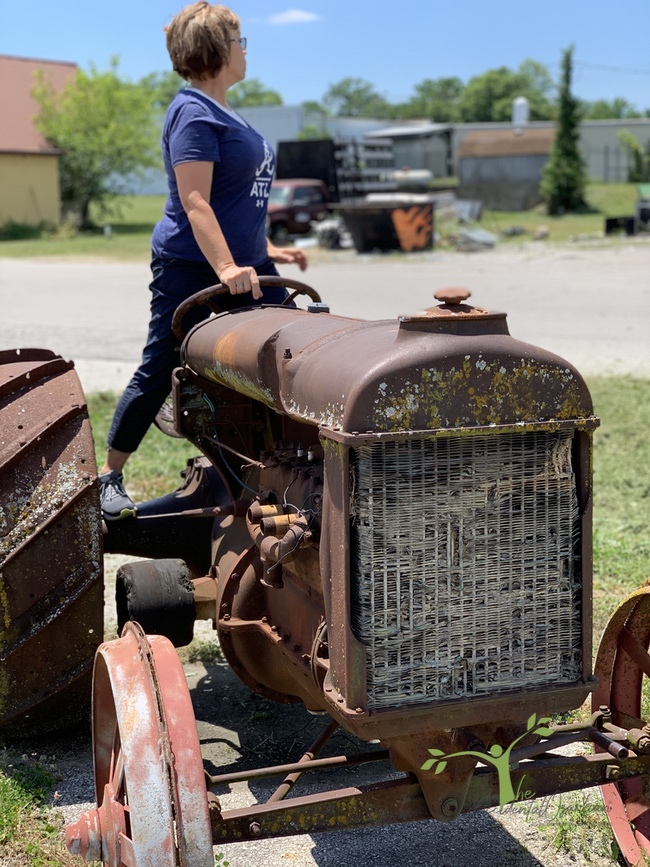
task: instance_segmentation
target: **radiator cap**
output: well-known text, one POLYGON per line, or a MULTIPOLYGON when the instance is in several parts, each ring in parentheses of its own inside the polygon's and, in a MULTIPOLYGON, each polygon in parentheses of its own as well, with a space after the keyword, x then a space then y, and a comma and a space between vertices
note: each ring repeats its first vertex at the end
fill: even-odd
POLYGON ((424 323, 443 320, 505 319, 505 314, 492 312, 483 307, 477 307, 464 303, 472 294, 468 289, 460 287, 441 288, 434 294, 434 298, 442 303, 410 316, 400 317, 400 323, 424 323))

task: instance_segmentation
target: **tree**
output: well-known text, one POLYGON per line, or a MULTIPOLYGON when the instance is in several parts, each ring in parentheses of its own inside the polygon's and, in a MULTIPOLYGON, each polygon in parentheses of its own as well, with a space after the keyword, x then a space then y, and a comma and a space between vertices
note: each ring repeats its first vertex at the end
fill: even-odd
POLYGON ((446 123, 457 121, 459 115, 458 104, 464 89, 464 83, 456 77, 434 79, 426 79, 414 86, 415 95, 407 102, 396 107, 398 116, 406 118, 425 117, 435 122, 446 123))
POLYGON ((548 161, 544 167, 541 188, 542 196, 546 202, 548 214, 554 215, 579 210, 585 207, 586 167, 579 146, 579 126, 581 118, 580 104, 571 92, 573 46, 564 51, 561 64, 561 76, 556 137, 548 161))
POLYGON ((150 98, 153 106, 161 111, 166 111, 169 105, 177 94, 185 85, 183 79, 171 70, 164 72, 154 72, 147 75, 140 79, 139 84, 143 88, 150 93, 150 98))
POLYGON ((526 59, 515 72, 506 67, 495 68, 469 80, 459 100, 458 108, 460 120, 467 122, 509 121, 512 116, 512 102, 516 97, 523 96, 529 100, 530 120, 542 120, 552 118, 553 108, 550 96, 553 88, 552 78, 544 66, 536 61, 526 59))
POLYGON ((640 142, 629 130, 625 129, 618 132, 617 138, 628 154, 629 161, 628 176, 629 183, 638 183, 645 182, 650 180, 650 141, 645 150, 640 142))
POLYGON ((587 104, 584 117, 591 119, 612 119, 635 118, 641 117, 641 115, 624 97, 617 97, 610 101, 603 99, 596 100, 595 102, 587 104))
POLYGON ((372 117, 383 118, 390 115, 390 105, 380 94, 376 92, 370 83, 361 78, 347 77, 329 87, 322 101, 328 113, 338 116, 351 117, 372 117))
POLYGON ((64 212, 76 214, 82 228, 91 227, 90 206, 95 204, 101 214, 110 211, 110 203, 118 194, 116 176, 140 172, 146 168, 159 165, 158 142, 160 133, 149 93, 142 87, 121 79, 118 74, 118 61, 114 57, 107 72, 99 72, 92 64, 88 72, 78 70, 74 79, 57 95, 51 85, 41 76, 33 89, 33 95, 41 109, 35 123, 52 146, 62 150, 59 163, 61 199, 64 212))
POLYGON ((245 80, 233 86, 228 92, 228 101, 231 106, 238 108, 258 106, 283 105, 283 100, 281 95, 276 91, 265 87, 261 81, 255 77, 249 80, 245 80))
POLYGON ((319 114, 323 116, 327 116, 327 111, 325 107, 320 102, 313 100, 309 100, 304 102, 300 105, 306 113, 315 114, 319 114))

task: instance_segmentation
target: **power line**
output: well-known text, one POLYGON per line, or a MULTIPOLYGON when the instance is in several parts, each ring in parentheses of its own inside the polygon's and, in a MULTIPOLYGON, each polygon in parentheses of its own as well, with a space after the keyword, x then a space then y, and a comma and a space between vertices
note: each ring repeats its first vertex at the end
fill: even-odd
POLYGON ((640 69, 616 67, 599 64, 597 64, 581 61, 574 61, 575 66, 598 70, 628 74, 650 75, 650 69, 640 69))

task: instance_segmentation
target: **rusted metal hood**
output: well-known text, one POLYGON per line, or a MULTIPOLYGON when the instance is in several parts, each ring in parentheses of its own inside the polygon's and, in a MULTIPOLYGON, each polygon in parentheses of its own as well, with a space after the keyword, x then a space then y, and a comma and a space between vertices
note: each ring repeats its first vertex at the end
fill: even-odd
POLYGON ((462 304, 469 293, 455 294, 449 291, 436 294, 445 303, 416 315, 393 320, 367 321, 282 307, 250 308, 212 318, 192 329, 183 346, 184 363, 196 374, 250 396, 287 415, 306 422, 350 432, 388 432, 512 424, 589 417, 593 413, 589 393, 580 375, 564 359, 510 337, 505 315, 462 304))

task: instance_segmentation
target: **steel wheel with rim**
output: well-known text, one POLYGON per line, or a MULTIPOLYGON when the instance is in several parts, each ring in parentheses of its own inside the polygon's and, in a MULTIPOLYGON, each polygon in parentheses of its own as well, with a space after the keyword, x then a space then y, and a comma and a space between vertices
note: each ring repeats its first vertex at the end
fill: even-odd
POLYGON ((205 777, 192 707, 183 669, 172 644, 163 636, 146 636, 138 624, 129 621, 119 639, 101 645, 96 656, 93 681, 93 748, 97 809, 84 813, 78 821, 67 828, 66 842, 70 851, 89 860, 100 860, 110 867, 210 867, 213 863, 212 839, 205 777))
MULTIPOLYGON (((626 729, 643 729, 646 718, 650 717, 650 598, 650 581, 630 595, 613 614, 603 633, 596 660, 595 669, 599 682, 592 704, 594 711, 605 705, 611 709, 613 723, 626 729)), ((612 830, 626 864, 632 867, 645 867, 650 857, 650 778, 635 778, 601 785, 601 792, 612 830)))

